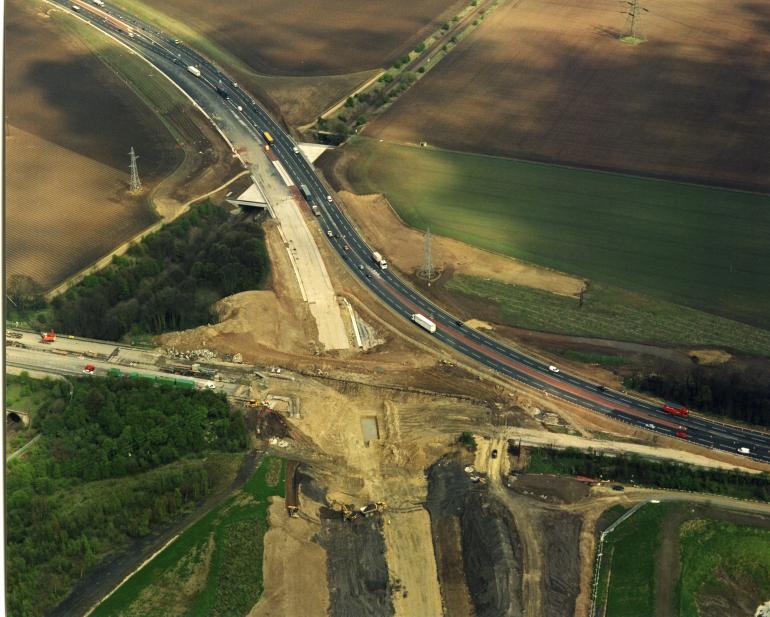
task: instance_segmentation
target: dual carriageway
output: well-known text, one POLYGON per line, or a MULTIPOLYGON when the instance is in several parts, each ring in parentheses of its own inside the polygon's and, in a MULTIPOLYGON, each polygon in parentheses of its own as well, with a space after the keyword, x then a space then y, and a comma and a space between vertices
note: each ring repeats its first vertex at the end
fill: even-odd
MULTIPOLYGON (((513 379, 553 396, 656 434, 671 436, 685 432, 690 443, 736 454, 739 448, 749 448, 751 458, 770 464, 770 433, 730 425, 699 416, 678 417, 666 413, 659 405, 625 393, 608 389, 568 373, 551 371, 548 364, 522 353, 479 331, 466 326, 458 319, 427 299, 391 271, 374 268, 371 259, 372 251, 324 185, 310 163, 305 159, 286 130, 217 66, 181 42, 128 14, 110 6, 99 8, 82 0, 67 2, 48 0, 68 10, 78 5, 77 15, 117 39, 150 62, 176 85, 202 109, 215 107, 217 113, 225 112, 236 115, 255 140, 266 146, 263 135, 266 130, 273 138, 269 147, 296 186, 308 186, 312 203, 320 209, 319 220, 329 242, 360 282, 394 313, 404 318, 404 329, 417 328, 410 318, 415 313, 422 313, 438 326, 434 335, 419 333, 422 337, 431 336, 450 348, 492 371, 496 375, 513 379), (193 76, 187 69, 188 65, 196 67, 201 76, 193 76), (205 97, 201 87, 217 93, 215 97, 205 97)), ((215 125, 211 112, 206 113, 215 125)))

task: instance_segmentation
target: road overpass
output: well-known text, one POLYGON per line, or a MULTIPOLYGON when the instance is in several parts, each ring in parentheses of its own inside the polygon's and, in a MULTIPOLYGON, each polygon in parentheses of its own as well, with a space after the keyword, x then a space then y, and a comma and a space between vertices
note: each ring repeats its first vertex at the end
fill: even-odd
MULTIPOLYGON (((466 326, 455 317, 420 294, 391 270, 380 271, 371 260, 371 250, 328 191, 312 166, 299 152, 290 136, 249 94, 245 92, 219 67, 183 43, 179 43, 155 27, 111 6, 106 7, 108 17, 82 2, 87 11, 82 10, 76 15, 116 38, 151 63, 196 102, 223 133, 227 134, 233 125, 232 118, 247 126, 260 148, 264 145, 262 131, 267 131, 274 137, 270 148, 294 183, 307 186, 311 195, 310 201, 320 209, 319 222, 323 230, 332 232, 327 238, 333 248, 346 263, 359 282, 395 314, 402 317, 405 331, 413 330, 414 336, 427 336, 502 377, 507 377, 569 402, 660 435, 673 436, 685 429, 690 443, 736 454, 739 447, 748 447, 754 460, 770 463, 770 433, 724 424, 703 416, 673 417, 663 411, 658 404, 621 392, 611 390, 566 372, 552 373, 547 364, 523 353, 486 334, 466 326), (417 330, 411 319, 413 313, 424 314, 437 324, 437 330, 432 336, 417 330), (185 69, 191 65, 197 66, 202 76, 196 78, 185 69)), ((68 10, 69 3, 58 0, 48 0, 68 10)))

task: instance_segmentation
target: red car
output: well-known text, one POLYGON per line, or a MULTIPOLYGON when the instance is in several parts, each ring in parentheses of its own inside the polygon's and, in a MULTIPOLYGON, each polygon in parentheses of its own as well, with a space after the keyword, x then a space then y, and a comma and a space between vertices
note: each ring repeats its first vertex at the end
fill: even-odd
POLYGON ((83 369, 83 373, 90 374, 94 374, 95 370, 96 367, 92 364, 88 364, 87 363, 83 369))
POLYGON ((688 439, 688 435, 686 431, 687 430, 680 430, 675 433, 675 437, 682 439, 688 439))

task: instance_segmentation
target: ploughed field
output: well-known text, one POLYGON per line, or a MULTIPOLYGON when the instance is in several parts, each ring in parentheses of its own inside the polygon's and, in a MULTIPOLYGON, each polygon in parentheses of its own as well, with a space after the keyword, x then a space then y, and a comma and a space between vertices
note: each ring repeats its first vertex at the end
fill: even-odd
POLYGON ((6 4, 6 132, 6 245, 8 274, 27 274, 47 288, 88 264, 154 221, 155 216, 143 202, 127 196, 129 147, 133 146, 140 155, 139 165, 144 185, 150 188, 179 164, 180 155, 163 124, 121 80, 63 27, 65 17, 45 3, 12 0, 6 4))
POLYGON ((406 224, 486 249, 591 279, 595 282, 639 292, 767 328, 770 324, 767 308, 770 298, 770 197, 743 192, 483 156, 449 152, 356 139, 343 150, 347 179, 358 193, 383 192, 406 224))
POLYGON ((412 144, 423 141, 444 148, 564 163, 764 191, 770 191, 770 157, 766 156, 770 135, 770 74, 766 60, 770 53, 770 4, 714 0, 649 3, 641 25, 648 42, 633 46, 617 40, 624 29, 626 3, 609 0, 528 0, 501 4, 486 21, 366 130, 367 136, 412 144))
MULTIPOLYGON (((465 3, 454 0, 435 0, 387 2, 376 0, 305 0, 290 2, 283 0, 263 0, 246 4, 232 0, 213 2, 206 0, 145 0, 145 4, 153 7, 230 52, 258 72, 270 75, 329 75, 355 72, 387 65, 408 51, 433 29, 453 15, 452 9, 456 9, 465 3)), ((128 7, 138 3, 133 0, 120 0, 128 7)))

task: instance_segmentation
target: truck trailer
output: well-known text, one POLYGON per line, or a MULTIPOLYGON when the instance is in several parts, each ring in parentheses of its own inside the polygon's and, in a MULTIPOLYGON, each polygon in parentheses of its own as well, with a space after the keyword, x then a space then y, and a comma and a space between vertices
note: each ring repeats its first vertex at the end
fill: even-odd
POLYGON ((195 76, 200 78, 201 76, 201 70, 194 66, 188 66, 187 68, 188 72, 189 72, 195 76))
POLYGON ((422 314, 411 314, 411 320, 424 329, 431 333, 435 333, 437 328, 435 323, 430 320, 422 314))
POLYGON ((300 189, 304 197, 308 203, 312 203, 312 195, 309 190, 307 186, 303 183, 300 187, 300 189))
POLYGON ((676 403, 667 402, 662 405, 662 410, 670 414, 680 416, 689 416, 689 410, 685 407, 676 403))
POLYGON ((386 270, 388 266, 387 262, 382 256, 379 252, 376 251, 372 253, 372 258, 379 266, 382 270, 386 270))

